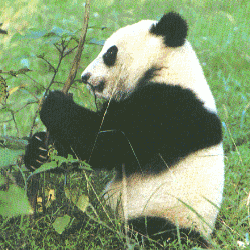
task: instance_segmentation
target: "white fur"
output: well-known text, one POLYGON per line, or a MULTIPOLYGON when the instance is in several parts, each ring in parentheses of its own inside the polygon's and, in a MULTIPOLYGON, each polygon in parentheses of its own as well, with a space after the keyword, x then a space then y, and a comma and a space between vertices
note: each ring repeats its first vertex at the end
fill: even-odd
POLYGON ((176 48, 169 48, 164 46, 162 37, 153 36, 149 33, 149 29, 155 21, 146 20, 120 29, 111 36, 106 42, 102 50, 95 60, 86 68, 82 74, 91 73, 89 81, 91 85, 96 86, 104 79, 107 85, 102 93, 96 93, 99 97, 103 97, 109 99, 114 90, 114 98, 120 99, 115 95, 121 91, 129 93, 134 89, 140 77, 145 73, 145 69, 149 69, 153 66, 163 68, 157 72, 157 76, 151 80, 154 81, 177 85, 187 88, 192 89, 196 94, 204 103, 205 107, 216 112, 216 108, 213 96, 207 83, 198 59, 192 47, 188 41, 183 46, 176 48), (116 66, 110 68, 105 65, 102 58, 103 54, 113 45, 118 46, 118 53, 116 66))
POLYGON ((156 216, 169 219, 174 223, 178 223, 180 227, 195 227, 207 238, 212 231, 222 200, 224 181, 224 160, 222 144, 220 144, 197 152, 189 156, 180 162, 174 167, 168 169, 167 166, 165 171, 158 175, 145 177, 138 173, 135 174, 126 179, 127 185, 126 195, 127 199, 126 203, 123 198, 124 189, 121 181, 116 182, 115 179, 108 184, 105 191, 105 197, 108 201, 109 205, 116 211, 117 205, 117 201, 123 201, 118 204, 127 204, 126 210, 120 206, 118 211, 122 217, 124 216, 129 219, 135 218, 139 216, 156 216), (128 212, 124 215, 124 211, 128 212))

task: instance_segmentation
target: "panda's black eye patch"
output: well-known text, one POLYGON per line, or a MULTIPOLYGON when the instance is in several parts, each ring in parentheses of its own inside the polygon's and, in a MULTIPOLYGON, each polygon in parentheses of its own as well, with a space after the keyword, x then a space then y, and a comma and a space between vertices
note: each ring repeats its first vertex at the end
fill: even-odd
POLYGON ((113 45, 115 46, 110 47, 107 51, 103 56, 104 63, 108 66, 113 66, 115 63, 117 55, 118 50, 117 46, 113 45))

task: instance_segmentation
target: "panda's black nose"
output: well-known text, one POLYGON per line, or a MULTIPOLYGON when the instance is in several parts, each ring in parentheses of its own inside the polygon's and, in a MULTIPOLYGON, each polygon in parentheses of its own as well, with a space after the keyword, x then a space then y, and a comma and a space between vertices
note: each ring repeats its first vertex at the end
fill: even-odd
POLYGON ((83 75, 82 76, 81 78, 83 83, 87 84, 90 77, 91 77, 91 73, 87 73, 83 75))

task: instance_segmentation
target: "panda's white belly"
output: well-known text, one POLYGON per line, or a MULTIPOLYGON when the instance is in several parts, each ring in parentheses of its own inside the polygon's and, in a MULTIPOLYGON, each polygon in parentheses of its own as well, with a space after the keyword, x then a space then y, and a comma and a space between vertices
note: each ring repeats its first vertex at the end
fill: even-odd
POLYGON ((178 221, 179 227, 189 227, 194 226, 207 237, 210 234, 214 225, 220 205, 222 200, 224 181, 224 171, 223 152, 222 143, 207 149, 203 149, 189 156, 174 166, 158 175, 146 176, 135 174, 126 179, 125 178, 121 181, 115 181, 115 179, 106 186, 104 198, 108 200, 108 204, 116 211, 117 205, 121 199, 123 207, 119 206, 118 210, 121 216, 130 219, 142 216, 154 216, 166 218, 176 224, 178 221))

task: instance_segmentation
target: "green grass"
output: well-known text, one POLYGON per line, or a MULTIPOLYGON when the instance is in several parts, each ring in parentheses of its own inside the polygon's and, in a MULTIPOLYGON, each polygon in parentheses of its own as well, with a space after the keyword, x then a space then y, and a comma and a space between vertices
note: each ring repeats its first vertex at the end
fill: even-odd
MULTIPOLYGON (((77 80, 86 66, 97 56, 101 49, 100 45, 90 43, 91 39, 98 41, 104 40, 116 30, 123 26, 134 23, 142 19, 159 19, 164 12, 173 10, 182 14, 189 23, 189 39, 197 53, 217 103, 218 112, 223 123, 224 133, 225 165, 225 187, 223 204, 212 240, 215 249, 238 249, 237 241, 247 242, 250 223, 249 218, 250 166, 250 158, 249 154, 250 142, 249 127, 250 89, 249 85, 250 73, 249 67, 250 61, 250 41, 249 22, 250 2, 244 1, 205 0, 201 1, 190 0, 166 1, 155 0, 149 1, 95 1, 91 2, 91 11, 87 41, 78 73, 77 80)), ((81 1, 73 0, 49 1, 45 0, 17 1, 0 1, 0 21, 3 29, 8 29, 9 35, 0 35, 0 70, 7 72, 11 70, 17 70, 25 66, 33 71, 16 77, 6 74, 1 74, 11 90, 18 86, 16 91, 12 93, 7 101, 9 110, 0 114, 0 134, 17 137, 29 136, 32 124, 38 105, 37 98, 41 98, 45 89, 50 83, 53 73, 46 62, 36 56, 43 55, 56 68, 58 61, 58 53, 53 43, 58 41, 58 37, 42 38, 42 35, 52 31, 58 34, 74 35, 78 36, 82 23, 84 7, 81 1)), ((16 217, 5 222, 1 217, 0 230, 0 248, 6 249, 126 249, 126 239, 121 235, 122 229, 115 219, 112 224, 103 210, 93 191, 86 183, 85 177, 74 173, 70 178, 70 184, 73 188, 80 186, 84 193, 88 194, 95 207, 87 209, 87 215, 82 224, 83 217, 73 205, 69 205, 69 201, 62 196, 52 203, 45 214, 39 214, 38 218, 32 224, 27 217, 16 217), (70 228, 61 235, 55 232, 52 224, 57 216, 65 214, 75 217, 70 228)), ((67 76, 74 54, 70 54, 63 62, 51 89, 61 89, 67 76)), ((79 103, 90 108, 94 108, 88 92, 80 83, 76 83, 71 89, 79 103)), ((110 177, 103 172, 96 175, 89 174, 90 181, 94 184, 96 192, 100 194, 102 189, 110 177)), ((46 176, 45 187, 51 189, 55 188, 59 194, 63 181, 63 176, 56 176, 46 176)), ((45 129, 38 117, 34 125, 34 131, 39 131, 45 129)), ((181 249, 177 242, 172 245, 172 249, 181 249)), ((70 49, 77 44, 73 41, 69 45, 70 49)), ((152 245, 151 249, 157 249, 157 243, 152 245)), ((190 246, 183 246, 183 249, 190 249, 190 246)))

